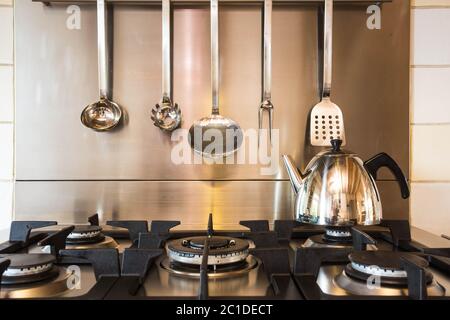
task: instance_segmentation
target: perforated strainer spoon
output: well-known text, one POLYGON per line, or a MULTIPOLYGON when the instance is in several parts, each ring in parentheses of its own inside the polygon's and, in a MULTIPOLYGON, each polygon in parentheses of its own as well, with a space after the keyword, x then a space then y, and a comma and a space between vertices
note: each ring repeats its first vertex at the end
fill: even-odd
POLYGON ((333 25, 333 0, 325 0, 324 17, 324 46, 323 69, 323 88, 321 101, 312 109, 310 117, 310 141, 313 146, 331 146, 331 140, 338 139, 343 141, 342 145, 345 145, 345 132, 343 115, 341 109, 331 101, 332 67, 332 47, 333 25))
POLYGON ((107 131, 112 129, 118 125, 122 117, 122 110, 120 106, 114 102, 110 100, 109 83, 109 70, 107 36, 106 5, 104 0, 97 0, 97 21, 98 43, 98 67, 99 89, 100 100, 91 104, 86 107, 81 114, 81 122, 87 127, 97 131, 107 131))
POLYGON ((243 136, 242 131, 238 123, 231 119, 224 117, 219 114, 219 45, 218 14, 218 0, 211 0, 210 6, 211 22, 211 76, 212 98, 212 114, 195 122, 191 127, 189 131, 189 142, 194 151, 206 157, 220 157, 229 155, 238 150, 242 143, 243 136))
POLYGON ((177 103, 173 104, 171 98, 171 45, 170 40, 171 36, 170 23, 170 0, 163 0, 162 3, 162 79, 162 97, 160 102, 152 109, 151 114, 152 112, 151 118, 153 121, 155 126, 165 131, 170 132, 178 128, 181 123, 181 111, 177 103))

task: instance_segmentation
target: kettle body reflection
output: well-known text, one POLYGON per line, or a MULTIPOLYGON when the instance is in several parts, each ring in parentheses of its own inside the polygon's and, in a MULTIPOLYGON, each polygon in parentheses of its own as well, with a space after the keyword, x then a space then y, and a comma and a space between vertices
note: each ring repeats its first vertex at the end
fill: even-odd
POLYGON ((290 156, 283 155, 283 160, 289 176, 293 190, 296 194, 295 211, 295 219, 301 222, 319 225, 336 226, 344 226, 356 224, 365 225, 375 225, 380 223, 382 218, 382 206, 376 183, 377 171, 382 167, 387 167, 394 175, 400 187, 402 198, 407 199, 409 195, 409 189, 406 178, 397 163, 386 153, 381 153, 364 162, 354 153, 341 149, 342 140, 332 140, 332 148, 321 152, 312 159, 307 166, 304 174, 300 173, 290 156))

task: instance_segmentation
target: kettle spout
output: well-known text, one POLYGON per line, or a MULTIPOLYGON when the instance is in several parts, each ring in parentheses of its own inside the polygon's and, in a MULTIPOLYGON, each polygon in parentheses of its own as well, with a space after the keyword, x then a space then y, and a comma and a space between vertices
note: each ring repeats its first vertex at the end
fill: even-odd
POLYGON ((303 179, 297 168, 294 163, 294 162, 291 157, 287 155, 282 155, 283 159, 287 172, 289 176, 292 188, 296 195, 299 191, 303 182, 303 179))

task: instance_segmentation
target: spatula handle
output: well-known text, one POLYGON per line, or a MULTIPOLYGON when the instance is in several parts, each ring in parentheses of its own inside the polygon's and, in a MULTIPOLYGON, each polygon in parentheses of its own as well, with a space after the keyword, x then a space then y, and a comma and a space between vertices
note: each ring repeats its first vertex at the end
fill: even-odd
POLYGON ((333 36, 333 0, 325 0, 324 15, 324 54, 323 87, 322 98, 329 98, 331 94, 332 74, 332 58, 333 36))

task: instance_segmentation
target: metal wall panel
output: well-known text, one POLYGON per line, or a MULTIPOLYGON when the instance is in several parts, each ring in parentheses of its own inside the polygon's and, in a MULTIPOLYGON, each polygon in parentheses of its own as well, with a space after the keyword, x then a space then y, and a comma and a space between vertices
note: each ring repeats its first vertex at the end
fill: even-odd
MULTIPOLYGON (((120 5, 114 7, 114 38, 113 89, 114 99, 126 109, 126 123, 119 130, 109 133, 96 133, 83 127, 79 120, 81 109, 97 99, 95 5, 81 5, 82 30, 68 30, 65 26, 68 15, 64 4, 47 7, 29 0, 22 0, 15 3, 16 61, 16 155, 17 173, 16 218, 23 218, 57 211, 53 205, 57 199, 63 215, 78 220, 73 200, 84 201, 79 195, 59 195, 59 185, 67 183, 46 181, 90 180, 89 184, 95 190, 111 183, 126 189, 130 182, 116 182, 120 180, 142 180, 153 186, 161 181, 187 180, 212 186, 198 189, 204 199, 214 201, 214 180, 262 180, 249 183, 255 191, 265 190, 266 180, 286 180, 284 168, 272 176, 262 176, 258 165, 175 165, 169 160, 173 143, 168 136, 153 126, 149 116, 150 109, 160 100, 161 80, 161 11, 155 6, 120 5), (51 191, 44 193, 40 190, 44 184, 51 191), (107 179, 113 182, 94 182, 107 179)), ((382 6, 382 29, 371 31, 366 28, 366 6, 336 5, 333 100, 343 109, 346 122, 348 147, 365 158, 384 150, 396 159, 407 175, 409 170, 409 1, 395 0, 382 6)), ((282 5, 275 7, 273 21, 273 101, 275 105, 275 127, 280 129, 280 153, 291 153, 302 168, 318 150, 304 142, 309 110, 319 100, 317 69, 317 7, 313 5, 304 6, 282 5)), ((221 112, 239 122, 244 129, 257 128, 257 112, 261 97, 261 7, 257 5, 226 5, 220 9, 221 96, 221 112)), ((184 119, 183 128, 189 128, 193 121, 210 113, 209 8, 205 6, 177 5, 174 11, 173 58, 173 98, 182 108, 184 119)), ((278 193, 247 192, 244 202, 259 203, 252 219, 273 216, 267 199, 282 204, 282 208, 289 209, 290 190, 282 187, 278 193)), ((178 186, 178 181, 164 185, 183 199, 189 199, 178 186)), ((393 203, 384 202, 385 211, 404 206, 399 197, 392 197, 393 203)), ((127 209, 118 214, 124 218, 133 215, 135 204, 123 204, 127 209)), ((230 212, 235 208, 234 195, 223 204, 224 212, 230 212)), ((144 201, 151 213, 160 207, 156 201, 144 201)), ((136 183, 136 194, 145 194, 144 184, 136 183)), ((192 202, 178 202, 180 208, 187 208, 192 202)), ((383 171, 380 179, 392 179, 391 175, 383 171)), ((229 193, 239 196, 246 190, 238 189, 229 193)), ((73 182, 73 192, 85 183, 73 182)), ((80 193, 90 200, 95 193, 80 193)), ((183 211, 189 216, 198 211, 189 209, 183 211)))
MULTIPOLYGON (((106 181, 102 182, 90 181, 60 181, 56 182, 18 182, 16 186, 16 218, 23 220, 44 219, 54 219, 64 223, 86 223, 89 216, 97 212, 103 222, 110 219, 181 220, 184 228, 205 228, 209 212, 214 213, 214 224, 219 229, 235 228, 240 220, 266 219, 272 222, 277 219, 292 219, 293 200, 289 182, 285 181, 177 181, 106 181)), ((384 207, 385 218, 404 218, 408 208, 408 200, 394 201, 400 197, 398 187, 395 182, 379 182, 381 198, 391 205, 384 207)))
POLYGON ((292 210, 292 202, 289 182, 283 181, 261 181, 257 182, 249 181, 133 181, 77 182, 59 181, 57 182, 18 182, 16 190, 16 217, 24 220, 29 219, 55 219, 61 222, 74 223, 87 223, 87 217, 97 212, 103 221, 112 219, 181 220, 184 227, 191 227, 206 226, 209 212, 214 213, 214 224, 219 228, 235 227, 238 221, 258 218, 271 220, 278 219, 290 219, 292 210))

